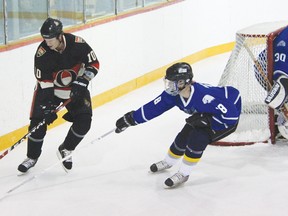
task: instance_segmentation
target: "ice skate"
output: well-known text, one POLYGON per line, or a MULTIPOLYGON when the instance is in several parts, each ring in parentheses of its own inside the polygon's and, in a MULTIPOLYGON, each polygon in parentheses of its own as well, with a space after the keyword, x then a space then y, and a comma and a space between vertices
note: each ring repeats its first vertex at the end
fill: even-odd
POLYGON ((156 163, 153 163, 150 167, 150 171, 154 173, 157 172, 167 169, 171 168, 173 166, 166 164, 168 163, 164 160, 160 161, 156 163))
POLYGON ((58 157, 60 161, 61 160, 64 158, 66 158, 63 162, 62 160, 62 165, 65 171, 67 172, 72 169, 72 155, 71 157, 67 157, 74 151, 70 151, 64 148, 63 144, 61 144, 58 149, 57 154, 58 157))
POLYGON ((33 159, 27 158, 18 166, 18 171, 22 172, 19 174, 23 174, 27 172, 30 168, 34 167, 37 162, 37 159, 33 159))
POLYGON ((188 176, 184 176, 184 175, 178 172, 176 173, 165 181, 165 187, 168 188, 176 187, 184 183, 189 179, 189 174, 188 176))

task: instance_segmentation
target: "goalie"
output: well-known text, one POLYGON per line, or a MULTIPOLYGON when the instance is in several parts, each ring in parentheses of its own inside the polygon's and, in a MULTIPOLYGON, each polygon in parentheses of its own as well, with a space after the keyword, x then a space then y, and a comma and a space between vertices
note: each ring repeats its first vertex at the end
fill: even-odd
POLYGON ((287 140, 288 136, 288 128, 286 128, 288 125, 287 119, 288 120, 287 104, 288 100, 288 61, 287 57, 288 53, 288 27, 286 27, 275 39, 273 42, 273 55, 274 59, 273 70, 273 77, 274 83, 267 96, 265 102, 270 107, 276 110, 278 115, 277 120, 278 128, 282 136, 284 136, 287 140))

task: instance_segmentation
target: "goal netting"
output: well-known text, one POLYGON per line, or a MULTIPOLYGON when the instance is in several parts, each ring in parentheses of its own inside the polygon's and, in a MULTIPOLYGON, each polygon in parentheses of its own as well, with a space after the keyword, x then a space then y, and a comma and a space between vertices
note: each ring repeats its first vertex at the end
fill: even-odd
POLYGON ((274 113, 264 102, 268 91, 271 87, 273 70, 273 40, 285 26, 287 26, 288 22, 274 22, 272 23, 265 23, 254 25, 244 29, 240 30, 236 34, 236 42, 220 80, 219 85, 230 85, 235 87, 239 90, 242 97, 242 111, 238 127, 235 132, 216 144, 220 145, 242 145, 251 144, 259 142, 275 142, 275 132, 274 113))

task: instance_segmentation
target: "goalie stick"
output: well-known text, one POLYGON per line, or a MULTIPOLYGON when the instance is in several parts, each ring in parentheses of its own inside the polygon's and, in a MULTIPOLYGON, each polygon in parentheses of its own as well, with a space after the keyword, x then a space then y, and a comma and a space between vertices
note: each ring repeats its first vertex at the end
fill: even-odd
MULTIPOLYGON (((41 126, 45 124, 45 119, 44 119, 40 122, 34 127, 30 130, 29 130, 27 134, 26 134, 14 144, 6 150, 0 155, 0 159, 1 159, 7 155, 9 153, 16 147, 25 140, 29 137, 31 136, 31 134, 41 127, 41 126)), ((67 100, 63 103, 58 106, 54 111, 56 113, 58 112, 68 104, 71 100, 72 99, 69 99, 67 100)))
MULTIPOLYGON (((7 196, 17 189, 40 176, 57 165, 58 165, 72 156, 73 153, 60 160, 48 167, 44 169, 40 172, 39 173, 32 176, 28 178, 16 185, 10 189, 4 194, 0 197, 0 201, 4 200, 7 196)), ((113 128, 113 129, 107 132, 95 139, 89 143, 85 145, 85 146, 89 144, 93 144, 101 140, 105 137, 114 132, 115 132, 116 128, 113 128)))
MULTIPOLYGON (((272 88, 272 85, 268 79, 267 76, 258 60, 257 60, 252 52, 248 46, 244 42, 244 47, 255 64, 255 65, 260 73, 265 82, 266 82, 268 90, 269 92, 272 88)), ((276 110, 277 112, 281 112, 285 118, 286 121, 288 121, 288 104, 284 103, 280 110, 276 110)))
MULTIPOLYGON (((284 125, 287 124, 288 120, 288 104, 286 103, 284 103, 282 107, 278 110, 276 109, 277 114, 282 116, 284 121, 287 123, 281 124, 277 124, 278 129, 280 133, 284 138, 288 139, 288 127, 284 125)), ((268 79, 261 65, 257 59, 255 57, 247 45, 244 42, 244 47, 255 64, 255 65, 260 73, 265 82, 266 82, 268 90, 269 92, 272 88, 272 85, 268 79)), ((275 133, 275 129, 274 126, 272 126, 270 127, 271 133, 271 137, 276 137, 275 133)), ((274 140, 276 139, 272 138, 272 143, 276 141, 274 140)), ((271 109, 268 111, 271 112, 270 110, 273 112, 274 109, 271 109)))

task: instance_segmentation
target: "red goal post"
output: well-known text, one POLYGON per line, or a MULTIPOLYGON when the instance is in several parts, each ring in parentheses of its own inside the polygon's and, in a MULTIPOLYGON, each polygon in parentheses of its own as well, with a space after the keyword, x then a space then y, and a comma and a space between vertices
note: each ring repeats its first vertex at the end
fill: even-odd
POLYGON ((273 22, 257 24, 240 30, 236 33, 236 42, 219 82, 219 85, 230 85, 236 87, 240 92, 242 99, 242 110, 237 130, 232 134, 216 143, 216 145, 223 145, 232 146, 245 145, 257 143, 275 143, 275 130, 274 111, 267 106, 264 101, 272 84, 273 68, 273 41, 281 31, 284 28, 288 25, 288 21, 273 22))

